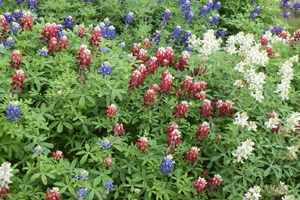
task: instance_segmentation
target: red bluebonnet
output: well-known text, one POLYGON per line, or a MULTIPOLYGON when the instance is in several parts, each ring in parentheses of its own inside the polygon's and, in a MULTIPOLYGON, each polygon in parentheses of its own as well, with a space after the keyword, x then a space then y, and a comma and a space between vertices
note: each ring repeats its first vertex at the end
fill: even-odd
POLYGON ((208 118, 210 116, 212 107, 211 105, 211 101, 206 99, 204 99, 202 105, 203 106, 200 110, 200 118, 208 118))
POLYGON ((111 165, 113 162, 112 158, 110 157, 105 157, 103 160, 104 164, 105 163, 104 167, 108 166, 111 167, 113 166, 111 165))
POLYGON ((184 118, 184 116, 187 111, 187 109, 189 106, 187 102, 188 101, 182 101, 174 111, 173 113, 174 117, 175 118, 179 118, 177 119, 184 118))
POLYGON ((50 192, 49 196, 47 193, 46 196, 46 200, 60 200, 61 193, 60 195, 59 190, 59 188, 57 187, 53 187, 53 188, 49 190, 49 194, 50 192))
POLYGON ((21 68, 20 70, 16 70, 15 73, 12 78, 13 79, 13 83, 12 81, 11 86, 13 86, 12 90, 9 90, 13 93, 11 94, 15 94, 19 95, 22 92, 24 91, 22 89, 25 84, 24 81, 26 77, 25 78, 25 74, 23 70, 21 68))
POLYGON ((155 99, 154 95, 157 93, 152 89, 148 89, 145 93, 147 94, 144 96, 144 101, 143 106, 146 107, 150 107, 149 101, 150 102, 154 103, 155 99))
POLYGON ((8 36, 9 32, 9 27, 6 22, 7 22, 6 18, 4 17, 6 16, 0 15, 0 27, 2 27, 2 29, 0 33, 1 33, 0 42, 4 40, 5 41, 8 36))
POLYGON ((144 38, 142 45, 147 47, 148 48, 152 47, 151 46, 151 42, 147 37, 145 40, 144 38))
POLYGON ((200 142, 202 143, 203 140, 206 139, 207 136, 208 138, 210 127, 209 123, 205 122, 204 121, 201 125, 200 123, 200 126, 196 133, 196 139, 200 142))
POLYGON ((207 181, 203 178, 199 177, 196 181, 195 185, 194 183, 193 186, 197 191, 197 195, 198 197, 200 193, 201 195, 203 191, 207 186, 207 181))
POLYGON ((115 104, 110 104, 112 105, 108 106, 108 109, 103 112, 106 113, 106 116, 109 116, 109 119, 112 120, 112 116, 116 116, 116 112, 119 110, 117 109, 115 104))
POLYGON ((208 181, 209 188, 210 190, 214 190, 216 188, 218 189, 220 185, 223 181, 222 177, 218 174, 215 174, 213 178, 209 178, 212 180, 208 181))
POLYGON ((145 151, 147 147, 148 149, 148 144, 150 143, 146 137, 141 137, 137 143, 138 145, 138 149, 136 150, 140 150, 144 152, 145 154, 146 152, 145 151))
POLYGON ((190 161, 190 162, 193 166, 195 162, 196 162, 199 155, 199 153, 197 153, 201 150, 196 147, 192 147, 191 150, 190 149, 186 155, 185 160, 190 161))
POLYGON ((21 65, 22 63, 23 65, 22 59, 22 55, 19 50, 15 50, 10 54, 12 54, 12 58, 11 56, 10 59, 11 61, 9 62, 11 67, 13 67, 13 69, 17 67, 19 67, 20 69, 21 65))
POLYGON ((189 57, 190 57, 189 53, 187 51, 183 51, 181 54, 182 56, 180 57, 180 61, 174 65, 174 67, 178 72, 178 70, 180 71, 184 71, 186 65, 187 67, 188 65, 187 61, 190 61, 189 57))
POLYGON ((168 94, 168 93, 171 89, 173 84, 174 84, 173 80, 175 79, 172 75, 167 69, 166 71, 161 74, 163 74, 162 79, 161 77, 162 82, 160 86, 160 92, 162 92, 162 94, 168 94))
POLYGON ((64 157, 63 152, 59 150, 55 151, 57 152, 53 152, 54 160, 60 161, 59 160, 64 157))
POLYGON ((124 134, 125 129, 123 128, 123 124, 122 124, 116 123, 118 124, 115 124, 112 130, 115 132, 114 136, 116 137, 120 135, 121 136, 125 135, 124 134))
POLYGON ((181 141, 179 140, 183 137, 181 137, 181 133, 178 129, 174 129, 169 135, 167 143, 168 148, 169 146, 169 151, 172 152, 174 152, 178 147, 181 141))
POLYGON ((22 28, 22 33, 25 29, 26 26, 26 30, 28 30, 33 31, 32 26, 33 28, 33 22, 32 24, 33 17, 32 13, 29 11, 25 11, 27 12, 24 12, 22 16, 24 18, 21 20, 22 24, 20 25, 22 28))

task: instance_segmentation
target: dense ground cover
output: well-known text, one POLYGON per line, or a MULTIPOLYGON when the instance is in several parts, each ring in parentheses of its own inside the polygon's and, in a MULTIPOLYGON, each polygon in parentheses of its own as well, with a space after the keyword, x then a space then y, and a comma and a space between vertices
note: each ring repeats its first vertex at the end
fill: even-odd
POLYGON ((299 198, 299 161, 300 135, 299 90, 300 72, 298 55, 300 51, 300 31, 286 20, 294 20, 300 7, 300 2, 283 0, 279 2, 246 0, 240 1, 147 1, 117 0, 105 1, 92 0, 4 1, 0 2, 0 71, 0 165, 0 198, 9 199, 283 199, 287 200, 299 198), (297 30, 290 33, 286 30, 297 30))

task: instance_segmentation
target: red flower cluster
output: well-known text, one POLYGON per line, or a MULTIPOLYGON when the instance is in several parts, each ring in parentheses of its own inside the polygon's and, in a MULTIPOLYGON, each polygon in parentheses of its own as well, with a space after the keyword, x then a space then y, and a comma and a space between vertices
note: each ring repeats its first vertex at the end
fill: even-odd
POLYGON ((9 59, 12 61, 9 62, 11 67, 13 67, 14 70, 16 67, 19 67, 20 69, 21 65, 22 63, 23 65, 22 59, 22 55, 19 50, 15 50, 10 54, 13 56, 9 59))
POLYGON ((160 86, 160 90, 162 93, 163 94, 169 94, 167 93, 171 90, 174 78, 171 73, 167 70, 163 72, 162 75, 162 79, 161 77, 162 82, 160 86))
POLYGON ((78 38, 79 36, 82 40, 82 38, 87 36, 85 33, 86 29, 82 28, 79 28, 77 34, 78 34, 78 38))
POLYGON ((196 179, 196 184, 193 184, 193 186, 197 191, 197 195, 198 197, 200 193, 201 195, 204 189, 205 189, 207 185, 207 181, 203 178, 199 177, 197 181, 196 179))
POLYGON ((100 27, 98 26, 96 26, 92 32, 92 36, 89 40, 89 45, 91 46, 95 46, 100 47, 101 39, 102 36, 100 27))
POLYGON ((181 138, 181 133, 178 129, 174 129, 169 135, 167 143, 167 146, 170 147, 170 151, 173 151, 178 148, 179 143, 180 145, 180 140, 182 137, 181 138))
POLYGON ((169 124, 169 128, 166 130, 165 134, 168 136, 170 136, 173 131, 178 129, 178 125, 174 123, 173 122, 170 126, 169 124))
POLYGON ((112 120, 112 116, 116 116, 116 112, 119 110, 116 108, 116 105, 112 104, 109 106, 108 105, 108 109, 103 112, 106 113, 106 116, 110 116, 109 119, 112 120))
POLYGON ((133 45, 131 52, 133 56, 137 56, 138 55, 141 48, 141 44, 137 43, 134 43, 134 47, 133 45))
POLYGON ((30 31, 34 30, 31 28, 33 27, 32 22, 32 15, 30 11, 26 11, 28 12, 23 13, 23 17, 22 15, 23 19, 21 20, 22 24, 20 26, 22 27, 22 31, 23 33, 25 27, 26 25, 26 30, 30 30, 30 31))
POLYGON ((214 102, 216 106, 216 110, 214 114, 215 115, 220 117, 222 116, 226 116, 224 115, 228 114, 228 116, 232 116, 232 111, 234 111, 234 108, 233 110, 232 105, 234 105, 234 103, 230 101, 226 100, 226 103, 225 103, 221 100, 217 100, 217 98, 214 102))
POLYGON ((204 98, 204 102, 202 104, 203 107, 200 109, 200 118, 208 118, 211 113, 211 107, 212 109, 211 102, 212 101, 205 99, 204 98))
POLYGON ((52 190, 49 190, 50 194, 48 194, 50 195, 46 194, 46 200, 60 200, 61 193, 60 195, 59 192, 59 188, 55 187, 53 187, 52 190))
POLYGON ((146 137, 141 137, 137 143, 138 145, 138 150, 140 150, 144 152, 144 154, 145 152, 146 154, 145 149, 148 148, 149 141, 148 140, 146 137))
POLYGON ((20 95, 19 94, 25 90, 22 90, 23 86, 25 85, 24 81, 25 77, 26 79, 24 71, 22 69, 20 70, 16 70, 15 73, 12 78, 13 79, 13 83, 12 81, 11 86, 13 86, 12 90, 10 90, 14 96, 15 93, 16 94, 20 95))
POLYGON ((113 162, 112 157, 105 157, 103 160, 103 161, 105 164, 104 168, 105 167, 107 166, 112 167, 112 165, 111 165, 113 162))
POLYGON ((295 33, 295 35, 293 41, 294 42, 300 42, 300 29, 298 29, 295 33))
MULTIPOLYGON (((268 57, 275 59, 280 58, 282 57, 278 54, 274 54, 272 55, 273 48, 269 45, 268 44, 269 42, 267 38, 266 37, 262 37, 262 39, 261 37, 259 41, 263 47, 264 46, 265 46, 264 50, 266 50, 268 54, 268 57)), ((279 37, 282 37, 283 39, 287 39, 287 32, 283 31, 279 34, 279 37)))
POLYGON ((184 116, 187 111, 188 106, 189 106, 187 102, 188 101, 182 101, 174 111, 174 113, 173 111, 174 118, 179 118, 177 119, 184 118, 184 116))
MULTIPOLYGON (((269 119, 272 118, 277 118, 280 116, 274 111, 273 110, 270 114, 270 117, 268 117, 269 119)), ((280 119, 276 125, 276 128, 274 128, 271 130, 273 134, 274 132, 277 133, 280 125, 280 119)))
POLYGON ((54 160, 55 160, 59 161, 61 157, 62 159, 64 156, 62 151, 58 150, 55 152, 53 152, 54 160))
POLYGON ((161 47, 159 48, 158 49, 156 53, 156 56, 155 56, 158 60, 158 64, 161 66, 171 66, 173 62, 174 52, 172 48, 173 47, 166 47, 168 48, 161 47))
POLYGON ((118 123, 114 125, 115 127, 114 126, 112 130, 115 132, 114 137, 117 137, 118 135, 122 136, 125 134, 122 132, 126 130, 124 129, 123 128, 123 124, 120 124, 118 123))
POLYGON ((0 27, 2 27, 2 31, 0 41, 1 42, 5 41, 8 36, 8 33, 10 29, 6 22, 6 18, 2 15, 0 17, 0 27))
POLYGON ((281 58, 281 54, 280 56, 277 52, 276 54, 273 54, 273 59, 277 59, 281 58))
POLYGON ((147 94, 145 95, 144 96, 144 101, 143 106, 146 107, 150 107, 150 104, 147 102, 152 102, 153 104, 155 100, 154 95, 157 94, 153 89, 148 89, 145 93, 147 94))
POLYGON ((209 179, 211 180, 207 182, 204 178, 199 177, 197 181, 196 179, 196 184, 193 184, 193 186, 197 191, 197 195, 198 197, 200 193, 201 195, 203 191, 206 187, 209 187, 209 189, 214 191, 215 187, 216 188, 218 189, 220 185, 223 181, 222 177, 218 174, 216 175, 214 175, 214 177, 209 179))
POLYGON ((142 86, 146 77, 147 67, 146 69, 145 65, 141 64, 133 73, 131 76, 131 79, 129 83, 129 88, 135 89, 139 89, 139 87, 141 84, 142 86))
POLYGON ((151 46, 151 41, 150 40, 146 38, 147 39, 143 40, 142 46, 146 46, 148 48, 152 47, 151 46))
POLYGON ((155 71, 158 67, 158 61, 156 57, 151 57, 149 61, 148 61, 146 66, 147 72, 147 74, 151 75, 150 76, 155 74, 155 71))
POLYGON ((79 60, 79 63, 77 63, 78 66, 84 69, 87 68, 87 70, 90 70, 91 59, 92 57, 91 52, 87 47, 86 45, 81 45, 79 49, 78 48, 79 52, 77 55, 77 60, 79 60))
POLYGON ((189 57, 191 56, 189 55, 188 51, 184 51, 181 53, 182 57, 180 57, 180 61, 179 62, 175 64, 174 68, 178 71, 178 70, 183 71, 184 71, 186 65, 187 67, 188 65, 186 61, 190 61, 189 57))
POLYGON ((205 122, 204 121, 201 125, 200 123, 200 126, 196 133, 196 139, 200 142, 202 143, 203 140, 206 139, 207 136, 208 138, 210 127, 209 123, 205 122))
POLYGON ((143 49, 140 49, 137 56, 136 61, 139 60, 144 61, 142 63, 144 64, 146 61, 147 55, 147 51, 143 49))
POLYGON ((56 24, 54 23, 50 24, 52 23, 46 23, 41 34, 44 37, 39 39, 41 39, 45 40, 46 43, 50 43, 49 42, 53 37, 56 38, 57 38, 58 34, 58 29, 56 24))
POLYGON ((54 37, 49 40, 49 44, 48 48, 49 50, 49 54, 53 55, 54 57, 53 51, 58 52, 60 48, 59 48, 57 40, 58 39, 54 37))
POLYGON ((66 49, 68 48, 65 48, 69 45, 67 36, 62 36, 64 37, 61 37, 59 42, 57 43, 60 45, 59 49, 63 48, 66 49))
POLYGON ((207 83, 203 81, 199 82, 197 82, 193 83, 193 78, 189 76, 186 76, 185 80, 183 80, 183 85, 182 83, 181 88, 180 90, 176 90, 176 95, 179 97, 185 97, 189 99, 189 97, 190 99, 193 95, 194 99, 200 98, 198 99, 203 100, 207 97, 204 91, 204 94, 202 91, 207 88, 207 86, 206 88, 207 83))
POLYGON ((263 38, 260 38, 259 42, 260 42, 262 46, 266 46, 268 43, 269 42, 267 38, 265 37, 261 37, 263 38))
POLYGON ((272 58, 270 57, 272 57, 272 53, 273 49, 272 46, 268 45, 265 45, 267 46, 263 49, 267 51, 268 55, 268 57, 272 58))
POLYGON ((201 150, 196 147, 192 147, 191 150, 190 149, 186 155, 185 160, 190 161, 193 166, 195 162, 196 162, 199 155, 199 153, 197 153, 201 150))
POLYGON ((206 71, 206 69, 204 65, 200 66, 202 67, 198 67, 198 69, 194 69, 194 74, 195 76, 199 76, 205 73, 206 71))
POLYGON ((12 192, 8 191, 7 187, 9 186, 7 184, 5 185, 4 186, 0 188, 0 197, 2 197, 3 198, 5 194, 8 194, 12 192))

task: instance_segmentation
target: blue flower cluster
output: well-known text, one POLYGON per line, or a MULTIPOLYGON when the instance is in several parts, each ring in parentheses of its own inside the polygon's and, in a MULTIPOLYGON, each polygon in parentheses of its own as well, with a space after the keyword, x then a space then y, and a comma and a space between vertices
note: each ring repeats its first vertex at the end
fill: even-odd
POLYGON ((260 10, 260 8, 258 5, 253 11, 248 18, 252 19, 253 21, 258 17, 260 13, 259 14, 260 10))
POLYGON ((119 0, 119 3, 124 4, 122 3, 126 0, 119 0))
POLYGON ((205 15, 209 13, 213 10, 216 9, 218 12, 221 8, 221 3, 219 2, 215 3, 215 0, 209 0, 206 5, 203 6, 201 10, 200 10, 198 14, 199 18, 206 17, 208 17, 205 15))
POLYGON ((66 22, 62 25, 65 25, 65 27, 71 29, 69 30, 73 30, 74 26, 73 27, 74 21, 72 16, 67 16, 69 17, 66 17, 64 21, 66 22))
POLYGON ((14 44, 13 43, 15 42, 12 37, 8 37, 4 43, 3 41, 4 46, 7 47, 14 47, 14 44))
POLYGON ((115 27, 111 25, 110 27, 110 22, 108 18, 105 18, 99 25, 100 30, 101 28, 101 33, 103 38, 107 39, 109 38, 111 40, 115 39, 116 31, 115 32, 115 27))
POLYGON ((190 20, 189 24, 191 24, 194 18, 194 15, 192 11, 191 13, 191 1, 187 0, 178 0, 179 6, 181 6, 181 11, 184 13, 185 19, 186 20, 185 23, 189 20, 190 20))
POLYGON ((167 25, 168 25, 170 20, 171 12, 169 9, 165 9, 167 10, 164 10, 162 15, 160 19, 158 20, 162 21, 163 27, 165 23, 167 25))
POLYGON ((283 14, 283 17, 287 19, 289 19, 290 15, 290 12, 287 12, 283 14))
POLYGON ((2 44, 0 44, 0 53, 1 55, 5 55, 6 49, 6 47, 2 44))
POLYGON ((49 56, 48 51, 50 51, 46 48, 48 47, 44 47, 41 49, 39 49, 39 51, 41 54, 41 56, 49 56))
POLYGON ((284 12, 283 17, 289 19, 290 15, 291 16, 289 12, 287 11, 289 10, 294 13, 296 14, 300 9, 300 1, 298 0, 294 3, 294 5, 291 4, 291 0, 280 0, 280 2, 279 2, 281 6, 282 11, 284 12))
POLYGON ((102 150, 111 149, 110 145, 113 144, 108 140, 110 139, 104 139, 103 142, 100 142, 101 147, 102 145, 102 150))
POLYGON ((42 149, 41 146, 38 145, 34 148, 32 148, 34 154, 41 154, 45 152, 46 151, 42 149))
POLYGON ((263 34, 267 31, 269 31, 270 30, 273 36, 274 34, 278 35, 283 31, 287 31, 287 29, 286 28, 282 28, 278 25, 276 25, 272 28, 273 27, 268 27, 268 29, 265 29, 265 32, 263 34))
MULTIPOLYGON (((154 34, 151 36, 149 37, 153 38, 157 46, 158 44, 159 46, 159 43, 161 39, 161 32, 157 30, 156 30, 155 34, 154 34)), ((152 42, 152 39, 151 40, 152 42)))
POLYGON ((211 23, 210 24, 210 26, 214 26, 215 25, 216 27, 219 22, 220 16, 218 14, 213 17, 209 17, 207 20, 207 22, 211 23))
POLYGON ((25 1, 23 0, 15 0, 17 5, 19 5, 23 2, 25 1))
POLYGON ((27 9, 29 10, 32 9, 36 9, 37 10, 38 9, 37 5, 40 4, 36 1, 38 0, 29 0, 28 3, 27 9))
POLYGON ((78 193, 78 200, 81 200, 88 196, 89 191, 87 191, 87 188, 82 187, 81 189, 77 189, 78 193))
POLYGON ((227 29, 223 28, 223 29, 220 33, 219 31, 219 35, 220 35, 222 39, 225 38, 228 33, 227 34, 227 29))
POLYGON ((180 42, 181 46, 182 44, 186 44, 188 40, 192 35, 193 33, 190 31, 186 31, 184 34, 183 38, 182 36, 182 41, 180 42))
POLYGON ((19 23, 15 22, 14 22, 10 25, 10 29, 12 30, 14 36, 17 36, 18 30, 22 28, 20 27, 19 23))
POLYGON ((101 47, 101 50, 105 56, 109 51, 109 50, 103 47, 102 49, 101 47))
MULTIPOLYGON (((96 73, 98 74, 102 74, 102 75, 104 79, 106 75, 110 75, 112 71, 112 68, 110 66, 110 62, 107 61, 105 62, 104 63, 100 65, 100 71, 96 73)), ((110 141, 107 139, 103 141, 103 143, 104 145, 105 141, 109 141, 108 142, 110 141)), ((105 147, 102 145, 102 142, 99 143, 104 147, 103 148, 105 147)))
MULTIPOLYGON (((9 112, 6 114, 5 113, 5 117, 9 117, 8 121, 9 119, 9 123, 10 122, 14 120, 15 122, 19 121, 21 117, 20 116, 20 112, 21 114, 20 108, 16 105, 18 105, 18 101, 13 101, 9 102, 10 106, 7 108, 5 109, 9 112)), ((0 43, 0 47, 1 49, 1 45, 0 43)))
POLYGON ((22 22, 21 21, 22 15, 23 17, 23 12, 19 10, 15 10, 13 13, 14 21, 18 23, 22 22))
POLYGON ((119 43, 118 46, 119 48, 124 49, 125 47, 125 42, 121 42, 123 43, 119 43))
POLYGON ((111 184, 114 182, 112 181, 106 180, 106 185, 102 187, 104 188, 107 188, 108 190, 108 194, 109 192, 109 191, 113 191, 112 188, 113 187, 115 187, 115 185, 111 184))
POLYGON ((169 42, 171 45, 177 44, 177 40, 178 42, 179 40, 181 37, 181 35, 182 31, 180 26, 176 26, 174 31, 172 32, 169 42))
POLYGON ((167 157, 163 158, 164 163, 160 165, 160 167, 159 171, 164 175, 167 177, 169 173, 172 173, 172 169, 175 167, 174 164, 176 162, 171 159, 173 158, 172 155, 168 155, 167 157))
POLYGON ((84 0, 84 2, 93 2, 93 0, 84 0))
POLYGON ((79 171, 79 174, 75 175, 77 176, 72 176, 72 178, 74 178, 78 180, 86 181, 90 179, 88 178, 89 172, 86 170, 82 170, 84 171, 79 171))
POLYGON ((4 6, 2 0, 0 0, 0 6, 4 7, 2 6, 4 6))
POLYGON ((128 15, 126 15, 126 19, 124 21, 127 23, 125 24, 129 26, 134 23, 133 22, 132 20, 134 19, 133 15, 135 14, 131 12, 130 11, 128 15))

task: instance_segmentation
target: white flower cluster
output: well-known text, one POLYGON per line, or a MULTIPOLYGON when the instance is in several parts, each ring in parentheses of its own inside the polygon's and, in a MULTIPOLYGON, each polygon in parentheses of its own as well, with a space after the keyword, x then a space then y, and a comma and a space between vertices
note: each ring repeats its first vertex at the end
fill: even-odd
POLYGON ((227 52, 229 52, 231 54, 235 53, 239 53, 239 56, 242 56, 246 54, 247 53, 254 42, 254 35, 252 34, 246 34, 246 37, 243 32, 239 32, 238 34, 234 36, 234 35, 229 36, 228 40, 227 41, 227 52), (236 50, 235 43, 238 43, 240 47, 238 51, 236 50))
POLYGON ((246 71, 244 78, 247 82, 249 84, 248 89, 251 90, 251 96, 254 97, 255 97, 256 101, 260 101, 261 103, 262 99, 264 99, 263 93, 262 89, 263 90, 262 84, 266 82, 263 80, 267 77, 265 75, 263 72, 259 72, 258 74, 255 73, 255 69, 251 66, 251 69, 246 71))
POLYGON ((289 132, 293 130, 294 132, 295 130, 295 126, 299 125, 300 117, 300 113, 298 112, 293 112, 289 118, 287 119, 287 123, 284 128, 285 132, 289 133, 289 132))
POLYGON ((297 157, 296 153, 298 152, 299 148, 299 146, 290 146, 292 147, 288 147, 286 148, 290 151, 289 158, 290 159, 294 160, 298 158, 297 157))
POLYGON ((269 130, 270 129, 277 128, 277 124, 281 123, 280 122, 280 120, 278 116, 275 111, 273 111, 274 115, 274 117, 270 117, 268 122, 265 122, 265 124, 269 130))
POLYGON ((255 122, 254 121, 250 121, 249 125, 247 121, 249 117, 247 116, 247 112, 242 112, 244 113, 238 113, 238 116, 234 119, 237 121, 233 122, 233 124, 237 124, 242 126, 243 127, 249 126, 248 127, 248 131, 252 130, 252 128, 255 132, 257 129, 256 130, 257 126, 255 122))
POLYGON ((243 198, 243 200, 257 200, 261 197, 260 193, 261 189, 259 186, 254 186, 254 187, 249 189, 249 190, 245 195, 243 198))
POLYGON ((251 140, 248 139, 244 142, 242 142, 242 146, 238 147, 236 151, 236 153, 232 153, 233 156, 238 158, 233 161, 235 164, 235 162, 239 162, 244 163, 243 159, 246 159, 247 161, 248 157, 246 156, 251 155, 253 154, 251 152, 255 149, 251 146, 254 146, 255 143, 251 140))
POLYGON ((8 184, 11 183, 13 182, 11 180, 10 182, 10 177, 11 177, 14 175, 9 172, 13 171, 13 169, 11 169, 11 163, 4 162, 1 166, 0 169, 0 191, 3 188, 9 189, 8 184))
POLYGON ((288 95, 289 93, 289 89, 291 88, 290 84, 292 79, 293 73, 293 71, 292 66, 293 68, 293 62, 299 62, 298 55, 296 55, 285 62, 282 67, 277 73, 277 74, 281 75, 282 81, 281 79, 281 84, 279 84, 277 90, 273 92, 277 93, 281 93, 278 95, 283 99, 281 100, 289 99, 288 95))
POLYGON ((292 195, 288 196, 286 196, 282 197, 282 200, 295 200, 295 197, 292 195))
POLYGON ((264 50, 260 52, 259 49, 261 46, 261 44, 256 44, 255 46, 249 48, 251 49, 246 53, 248 59, 250 59, 252 64, 255 64, 260 65, 264 67, 265 67, 266 63, 268 63, 269 60, 268 53, 264 50))
POLYGON ((201 40, 194 35, 191 35, 193 36, 189 38, 188 43, 192 46, 198 46, 202 45, 202 47, 200 48, 198 56, 202 62, 206 62, 204 61, 208 60, 208 56, 214 51, 216 51, 220 49, 220 44, 222 43, 222 39, 221 38, 217 39, 216 38, 214 34, 214 30, 210 29, 204 34, 204 36, 203 40, 201 40))
POLYGON ((270 43, 274 44, 275 43, 282 43, 284 45, 289 43, 290 37, 291 36, 289 32, 285 32, 287 33, 287 37, 285 40, 284 37, 279 37, 275 34, 273 35, 269 29, 268 31, 267 31, 263 34, 262 38, 266 38, 269 42, 270 43))

